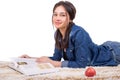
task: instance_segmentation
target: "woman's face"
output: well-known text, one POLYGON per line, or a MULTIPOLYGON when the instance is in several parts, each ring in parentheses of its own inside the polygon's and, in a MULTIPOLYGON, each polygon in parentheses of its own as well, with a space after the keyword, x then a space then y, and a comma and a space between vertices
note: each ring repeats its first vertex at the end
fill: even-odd
POLYGON ((52 19, 53 25, 58 29, 66 29, 68 24, 69 24, 70 20, 69 16, 64 7, 63 6, 60 6, 56 7, 56 9, 54 11, 52 19))

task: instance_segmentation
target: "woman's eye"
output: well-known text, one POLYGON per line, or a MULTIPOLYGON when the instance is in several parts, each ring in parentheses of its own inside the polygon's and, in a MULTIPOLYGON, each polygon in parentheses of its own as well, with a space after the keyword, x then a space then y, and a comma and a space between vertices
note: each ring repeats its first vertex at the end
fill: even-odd
POLYGON ((65 17, 67 15, 65 14, 53 14, 53 16, 65 17))
POLYGON ((60 16, 65 17, 67 15, 65 14, 60 14, 60 16))
POLYGON ((53 16, 57 16, 57 14, 53 14, 53 16))
POLYGON ((64 17, 65 16, 67 15, 60 15, 64 17))
POLYGON ((58 16, 55 14, 53 14, 53 16, 58 16))

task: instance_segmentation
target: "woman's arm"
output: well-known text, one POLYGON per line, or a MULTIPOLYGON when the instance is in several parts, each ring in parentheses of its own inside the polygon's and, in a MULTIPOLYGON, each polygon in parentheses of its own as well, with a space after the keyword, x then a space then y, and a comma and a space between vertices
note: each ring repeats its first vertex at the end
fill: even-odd
POLYGON ((46 56, 42 56, 42 57, 37 58, 36 62, 43 63, 50 63, 54 66, 57 67, 61 67, 61 63, 62 62, 53 60, 46 56))

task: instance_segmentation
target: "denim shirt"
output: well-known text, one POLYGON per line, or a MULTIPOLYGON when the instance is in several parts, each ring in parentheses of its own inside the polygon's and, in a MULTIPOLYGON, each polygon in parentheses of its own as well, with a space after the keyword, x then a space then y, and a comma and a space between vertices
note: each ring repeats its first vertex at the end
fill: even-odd
MULTIPOLYGON (((62 61, 62 63, 61 67, 65 67, 78 68, 83 68, 87 66, 100 66, 103 65, 101 66, 105 65, 103 66, 107 65, 112 66, 117 65, 114 60, 111 52, 112 51, 108 50, 110 49, 102 45, 99 45, 99 46, 93 43, 88 33, 80 26, 78 26, 74 24, 72 27, 69 37, 69 46, 66 50, 66 52, 67 60, 62 61)), ((56 48, 54 49, 54 53, 52 57, 49 57, 53 60, 57 61, 61 61, 61 60, 63 57, 63 50, 60 50, 56 48)))

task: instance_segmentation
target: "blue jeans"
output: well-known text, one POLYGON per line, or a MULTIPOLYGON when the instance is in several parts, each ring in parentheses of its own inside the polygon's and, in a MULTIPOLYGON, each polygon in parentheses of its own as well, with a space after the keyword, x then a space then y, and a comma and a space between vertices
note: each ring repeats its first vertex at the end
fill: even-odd
POLYGON ((120 63, 120 42, 114 41, 107 41, 103 43, 104 46, 108 46, 111 51, 113 54, 114 59, 119 65, 120 63))

